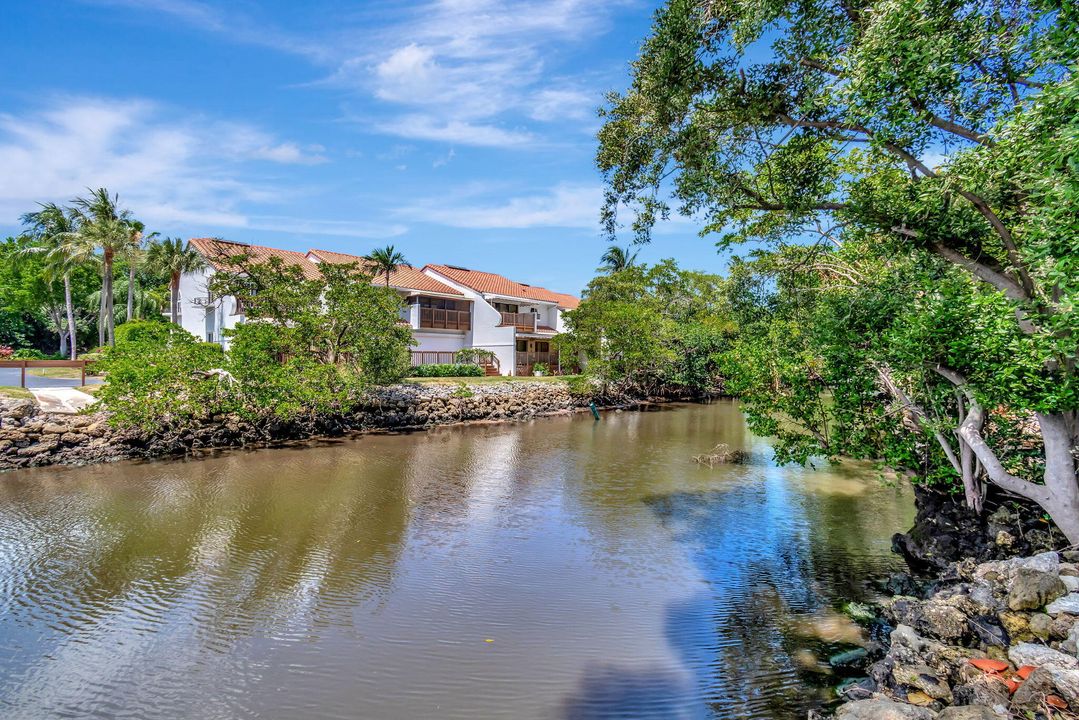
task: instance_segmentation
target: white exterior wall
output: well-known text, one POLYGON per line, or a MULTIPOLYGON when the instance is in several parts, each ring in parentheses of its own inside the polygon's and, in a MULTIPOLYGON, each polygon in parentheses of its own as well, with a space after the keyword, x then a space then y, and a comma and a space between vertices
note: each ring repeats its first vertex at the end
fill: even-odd
POLYGON ((492 351, 498 359, 502 375, 513 375, 515 366, 515 330, 512 326, 500 327, 501 317, 500 313, 486 301, 483 295, 455 281, 426 267, 424 273, 463 293, 465 298, 472 301, 472 330, 465 335, 466 347, 479 348, 492 351))
POLYGON ((208 285, 215 271, 208 267, 199 271, 182 275, 180 279, 180 298, 181 326, 201 341, 207 341, 211 334, 227 349, 229 342, 222 331, 234 328, 243 321, 243 316, 233 314, 236 306, 235 299, 230 296, 218 298, 211 304, 194 304, 194 299, 208 297, 208 285))
POLYGON ((469 346, 465 343, 465 334, 458 332, 449 332, 443 333, 436 330, 425 329, 413 331, 413 336, 417 343, 410 349, 414 351, 447 352, 455 352, 469 346))

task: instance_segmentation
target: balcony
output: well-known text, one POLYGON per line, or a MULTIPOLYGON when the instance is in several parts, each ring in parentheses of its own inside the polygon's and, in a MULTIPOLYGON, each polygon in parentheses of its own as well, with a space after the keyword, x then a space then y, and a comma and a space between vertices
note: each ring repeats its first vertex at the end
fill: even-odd
POLYGON ((450 310, 420 307, 419 328, 456 330, 464 331, 471 329, 471 315, 470 311, 450 310))
POLYGON ((548 374, 560 374, 561 370, 560 368, 559 355, 558 351, 544 352, 530 352, 516 351, 516 375, 532 375, 534 371, 534 366, 538 363, 542 363, 548 365, 548 374))
POLYGON ((501 318, 500 326, 514 326, 519 330, 527 332, 536 332, 539 322, 537 313, 526 313, 500 312, 501 318))

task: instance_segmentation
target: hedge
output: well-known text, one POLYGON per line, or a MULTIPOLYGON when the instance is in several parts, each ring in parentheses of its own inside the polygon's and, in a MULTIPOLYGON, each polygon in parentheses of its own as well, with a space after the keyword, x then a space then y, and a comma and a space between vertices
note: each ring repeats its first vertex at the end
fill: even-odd
POLYGON ((484 376, 484 371, 479 365, 454 363, 455 364, 429 364, 416 366, 412 368, 410 373, 412 377, 459 377, 484 376))

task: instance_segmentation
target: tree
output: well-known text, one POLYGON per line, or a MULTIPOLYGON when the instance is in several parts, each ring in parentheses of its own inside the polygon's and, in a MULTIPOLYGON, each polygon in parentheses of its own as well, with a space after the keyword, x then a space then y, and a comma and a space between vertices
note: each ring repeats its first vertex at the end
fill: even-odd
POLYGON ((120 253, 128 268, 128 275, 126 287, 127 302, 126 306, 125 321, 130 323, 135 317, 136 275, 138 267, 144 259, 145 249, 143 245, 144 240, 152 240, 157 237, 157 233, 152 233, 148 236, 144 236, 145 226, 141 221, 132 220, 129 224, 129 241, 120 253))
POLYGON ((28 227, 28 234, 38 242, 26 248, 26 252, 38 252, 45 253, 47 258, 46 272, 52 277, 61 276, 64 288, 64 304, 66 319, 66 326, 58 322, 57 332, 60 336, 60 355, 65 354, 65 337, 69 338, 70 350, 70 357, 73 361, 77 355, 77 343, 74 306, 71 283, 71 273, 75 263, 75 257, 69 250, 71 241, 78 230, 77 222, 73 213, 53 203, 40 204, 40 210, 24 214, 21 219, 23 224, 28 227))
POLYGON ((634 265, 638 255, 638 251, 632 251, 628 248, 623 248, 617 245, 610 245, 601 257, 601 266, 596 272, 616 273, 634 265))
POLYGON ((165 238, 152 241, 147 251, 146 262, 151 271, 169 277, 171 322, 179 323, 179 310, 178 305, 180 277, 184 274, 198 271, 205 267, 204 259, 194 248, 185 245, 180 238, 165 238))
POLYGON ((389 245, 383 248, 377 248, 364 258, 372 264, 373 275, 384 275, 385 281, 385 285, 389 287, 390 277, 392 273, 398 265, 406 265, 407 261, 401 252, 395 250, 394 245, 389 245))
POLYGON ((718 354, 727 344, 727 337, 733 329, 726 312, 722 278, 705 273, 682 270, 670 259, 651 266, 631 265, 616 273, 598 276, 589 284, 579 308, 565 313, 567 332, 557 337, 560 350, 570 355, 584 354, 587 361, 587 373, 619 390, 649 393, 676 390, 698 393, 714 389, 718 381, 718 354))
POLYGON ((99 343, 113 345, 114 341, 115 321, 113 287, 113 265, 117 254, 125 252, 130 246, 135 229, 130 211, 119 208, 119 195, 112 195, 104 188, 99 188, 86 197, 77 198, 72 201, 80 229, 67 245, 66 252, 76 259, 91 257, 100 251, 102 258, 102 285, 99 310, 99 343))
MULTIPOLYGON (((610 233, 617 231, 619 206, 634 207, 637 239, 646 241, 655 222, 669 215, 671 197, 682 213, 702 216, 722 247, 757 239, 780 252, 811 241, 840 247, 816 258, 831 288, 867 283, 860 261, 872 268, 905 267, 906 281, 931 292, 905 327, 926 329, 919 352, 856 355, 848 359, 876 363, 874 384, 913 418, 907 429, 933 439, 966 486, 968 501, 977 506, 980 478, 1040 504, 1072 542, 1079 542, 1079 484, 1072 449, 1079 439, 1075 366, 1079 264, 1075 168, 1079 150, 1079 93, 1072 65, 1078 56, 1075 5, 1054 0, 1019 0, 1009 4, 906 0, 849 2, 775 0, 754 4, 671 0, 657 15, 652 35, 643 47, 629 92, 611 97, 597 159, 609 185, 604 215, 610 233), (1025 467, 1006 444, 990 444, 994 417, 1016 418, 1036 441, 1041 460, 1025 467), (989 352, 992 363, 970 362, 957 348, 990 350, 1013 345, 1021 354, 989 352), (1037 384, 1020 393, 1005 378, 1029 375, 1031 357, 1039 360, 1037 384), (922 320, 950 314, 969 323, 949 323, 935 335, 922 320), (925 403, 951 397, 948 427, 925 403), (945 294, 923 279, 947 277, 945 294), (842 247, 854 238, 859 251, 845 256, 842 247), (979 285, 962 285, 955 272, 979 285)), ((905 349, 915 348, 899 325, 886 335, 905 349)), ((803 388, 819 381, 820 373, 790 377, 803 388)))

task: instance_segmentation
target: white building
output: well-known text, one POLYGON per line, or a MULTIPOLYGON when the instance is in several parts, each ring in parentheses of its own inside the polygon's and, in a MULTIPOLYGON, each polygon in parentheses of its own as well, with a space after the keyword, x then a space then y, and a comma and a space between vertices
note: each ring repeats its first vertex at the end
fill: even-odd
MULTIPOLYGON (((413 365, 454 362, 454 354, 464 348, 478 348, 493 351, 496 361, 486 370, 490 374, 516 375, 531 374, 536 363, 544 363, 554 372, 560 371, 559 356, 549 342, 553 336, 564 329, 563 311, 577 307, 579 298, 510 280, 500 275, 449 265, 428 265, 420 269, 402 264, 390 276, 388 285, 400 294, 403 302, 402 320, 411 326, 416 343, 412 349, 413 365)), ((227 346, 228 340, 223 332, 244 321, 242 310, 232 296, 215 298, 207 291, 212 274, 230 268, 224 258, 245 254, 257 263, 275 257, 288 264, 300 267, 306 278, 319 278, 318 263, 365 263, 363 257, 316 249, 302 253, 209 238, 195 238, 189 242, 206 260, 205 270, 183 275, 180 281, 181 326, 199 338, 227 346)), ((385 281, 382 277, 373 280, 377 285, 385 281)))

